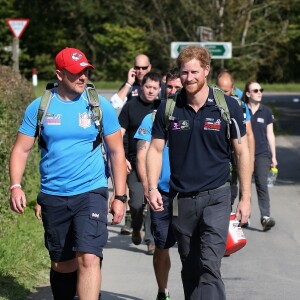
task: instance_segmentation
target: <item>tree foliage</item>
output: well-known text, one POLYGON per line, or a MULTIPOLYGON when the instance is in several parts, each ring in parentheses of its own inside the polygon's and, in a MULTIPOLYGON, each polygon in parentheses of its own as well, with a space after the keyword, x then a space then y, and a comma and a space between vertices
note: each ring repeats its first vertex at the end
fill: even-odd
MULTIPOLYGON (((233 42, 233 58, 229 60, 215 60, 211 63, 213 68, 212 77, 222 66, 231 69, 237 78, 244 80, 255 77, 264 82, 274 82, 299 81, 300 49, 296 46, 300 34, 299 22, 300 0, 294 0, 181 0, 175 1, 167 0, 150 0, 140 1, 134 0, 120 1, 98 0, 56 0, 48 1, 38 0, 29 2, 25 0, 0 0, 0 14, 4 16, 30 18, 30 23, 20 41, 21 52, 20 66, 23 73, 30 77, 32 68, 37 68, 41 78, 48 79, 54 75, 53 61, 56 53, 64 47, 76 47, 82 49, 97 68, 93 74, 96 79, 123 80, 135 55, 144 52, 149 55, 155 70, 164 71, 175 63, 170 57, 170 42, 175 41, 199 41, 198 26, 211 27, 214 31, 214 41, 233 42)), ((2 20, 1 32, 4 37, 0 43, 2 47, 11 37, 8 28, 4 29, 4 21, 2 20)), ((3 64, 11 63, 9 53, 5 53, 1 46, 0 57, 3 64)))

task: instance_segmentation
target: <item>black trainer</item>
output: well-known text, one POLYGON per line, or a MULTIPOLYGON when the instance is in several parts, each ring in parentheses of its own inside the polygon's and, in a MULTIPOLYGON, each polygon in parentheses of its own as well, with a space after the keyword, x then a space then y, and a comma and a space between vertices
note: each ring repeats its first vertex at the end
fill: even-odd
POLYGON ((263 227, 263 231, 267 231, 270 230, 273 226, 274 228, 275 222, 275 220, 273 218, 266 216, 264 216, 261 221, 262 227, 263 227))

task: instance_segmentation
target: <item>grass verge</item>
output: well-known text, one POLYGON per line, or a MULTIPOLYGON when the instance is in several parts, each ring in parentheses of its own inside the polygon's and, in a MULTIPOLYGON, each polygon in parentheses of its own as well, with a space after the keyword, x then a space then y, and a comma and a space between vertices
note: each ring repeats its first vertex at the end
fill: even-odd
POLYGON ((5 223, 8 225, 1 229, 0 248, 0 300, 21 299, 26 299, 29 293, 34 291, 34 287, 38 285, 49 281, 48 272, 50 263, 47 251, 44 245, 42 222, 38 221, 34 216, 34 209, 35 201, 33 201, 25 208, 25 214, 19 216, 12 212, 11 220, 5 223))

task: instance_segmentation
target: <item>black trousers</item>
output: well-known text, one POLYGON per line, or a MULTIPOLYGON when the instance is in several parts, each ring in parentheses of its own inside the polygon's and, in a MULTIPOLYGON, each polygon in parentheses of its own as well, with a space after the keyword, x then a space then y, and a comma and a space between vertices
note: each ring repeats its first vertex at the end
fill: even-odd
POLYGON ((225 287, 220 274, 221 260, 225 253, 231 207, 230 191, 230 187, 227 186, 207 192, 206 195, 201 194, 196 196, 186 197, 178 199, 178 216, 173 216, 172 222, 174 231, 178 245, 178 249, 182 264, 182 270, 181 274, 185 297, 186 300, 222 300, 226 299, 225 292, 225 287))

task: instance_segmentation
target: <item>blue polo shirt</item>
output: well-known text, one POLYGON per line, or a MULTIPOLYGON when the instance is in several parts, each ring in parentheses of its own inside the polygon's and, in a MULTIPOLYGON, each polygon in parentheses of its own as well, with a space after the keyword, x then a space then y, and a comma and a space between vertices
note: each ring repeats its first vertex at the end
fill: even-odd
MULTIPOLYGON (((79 194, 99 188, 108 186, 107 177, 105 171, 105 163, 101 152, 100 145, 95 141, 99 132, 94 122, 93 122, 86 91, 71 101, 62 100, 55 89, 52 97, 46 116, 43 122, 43 127, 41 135, 47 147, 41 149, 40 173, 41 175, 41 191, 46 194, 64 196, 70 196, 79 194)), ((109 102, 104 98, 100 96, 100 104, 103 115, 102 121, 103 131, 103 136, 107 136, 120 130, 117 114, 109 102)), ((41 100, 40 96, 28 106, 25 112, 19 131, 23 134, 34 137, 36 132, 37 118, 38 110, 41 100)))
MULTIPOLYGON (((227 124, 222 118, 219 110, 216 106, 213 94, 213 90, 210 87, 208 97, 203 107, 196 112, 187 104, 185 91, 184 89, 178 94, 173 114, 174 120, 169 122, 168 133, 169 152, 171 173, 170 182, 170 189, 180 192, 185 192, 204 191, 217 188, 226 183, 230 177, 230 170, 229 166, 231 149, 227 136, 227 124)), ((241 136, 244 136, 246 132, 242 110, 238 102, 231 97, 225 96, 226 102, 232 118, 236 120, 241 132, 241 136)), ((165 102, 162 102, 157 112, 152 131, 152 136, 156 138, 167 139, 164 122, 165 102)), ((232 124, 230 127, 230 133, 231 139, 237 138, 236 127, 232 124)))
MULTIPOLYGON (((169 150, 166 142, 166 145, 163 152, 162 167, 161 173, 159 179, 158 185, 159 189, 163 191, 168 193, 169 191, 170 170, 169 157, 169 150)), ((151 134, 153 123, 152 119, 153 117, 152 113, 150 114, 149 114, 144 118, 135 135, 134 138, 138 140, 144 140, 148 142, 151 142, 151 134)))
POLYGON ((273 123, 273 118, 272 111, 267 107, 261 104, 260 104, 259 108, 254 115, 252 112, 250 108, 249 108, 251 116, 251 123, 255 141, 255 156, 269 155, 270 153, 269 145, 267 137, 267 126, 272 123, 273 123))

